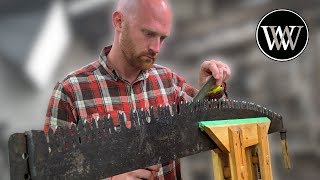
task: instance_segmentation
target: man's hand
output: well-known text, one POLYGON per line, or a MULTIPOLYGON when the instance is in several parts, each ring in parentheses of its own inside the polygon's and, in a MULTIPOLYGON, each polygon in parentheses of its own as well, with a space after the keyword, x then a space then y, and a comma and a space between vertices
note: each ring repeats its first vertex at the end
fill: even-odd
POLYGON ((231 71, 228 65, 220 61, 211 60, 209 61, 205 61, 201 64, 199 78, 199 82, 200 88, 212 75, 216 80, 216 86, 219 86, 229 78, 231 74, 231 71))
POLYGON ((160 165, 155 165, 148 167, 144 169, 140 169, 129 172, 115 176, 112 177, 112 180, 134 180, 143 179, 150 180, 154 179, 154 178, 159 170, 160 169, 160 165))

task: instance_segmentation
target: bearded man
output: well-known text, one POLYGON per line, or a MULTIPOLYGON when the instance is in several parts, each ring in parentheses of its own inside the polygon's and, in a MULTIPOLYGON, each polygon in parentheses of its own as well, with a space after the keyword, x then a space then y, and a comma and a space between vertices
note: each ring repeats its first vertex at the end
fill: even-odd
MULTIPOLYGON (((165 40, 170 34, 172 17, 172 13, 169 5, 166 0, 119 0, 115 11, 112 15, 112 21, 114 29, 114 40, 112 46, 105 47, 100 54, 99 59, 84 67, 71 73, 62 81, 58 83, 55 87, 50 100, 46 118, 44 130, 48 132, 49 128, 55 129, 61 125, 76 123, 80 120, 86 120, 90 122, 92 118, 97 120, 109 113, 116 121, 118 112, 123 112, 128 115, 131 109, 136 109, 154 107, 161 105, 170 105, 175 102, 184 101, 192 101, 192 97, 197 93, 197 89, 186 83, 184 79, 166 67, 155 64, 155 61, 165 40)), ((112 180, 121 179, 181 179, 180 166, 179 160, 156 165, 111 177, 112 180)), ((222 85, 230 77, 230 68, 223 62, 212 60, 202 62, 200 69, 199 76, 199 86, 203 85, 209 77, 213 76, 216 80, 216 86, 222 85)), ((126 123, 130 123, 129 116, 126 123)))

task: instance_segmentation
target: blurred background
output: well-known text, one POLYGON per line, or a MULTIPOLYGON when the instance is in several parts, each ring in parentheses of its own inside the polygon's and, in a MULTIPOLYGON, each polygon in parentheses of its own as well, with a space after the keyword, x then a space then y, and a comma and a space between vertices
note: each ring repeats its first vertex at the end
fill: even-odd
MULTIPOLYGON (((291 171, 286 171, 283 166, 280 143, 278 134, 273 134, 269 136, 274 179, 319 179, 320 173, 320 98, 318 94, 320 90, 320 2, 315 0, 281 0, 277 1, 267 0, 171 0, 174 17, 174 27, 170 37, 165 44, 157 63, 168 67, 184 77, 191 84, 198 88, 197 82, 199 67, 202 61, 212 58, 224 61, 230 65, 232 70, 232 76, 228 84, 230 99, 250 101, 264 106, 282 115, 288 131, 289 148, 293 167, 291 171), (291 9, 303 17, 309 28, 309 42, 304 52, 294 60, 287 62, 276 62, 269 59, 259 50, 255 40, 255 29, 261 18, 270 11, 281 8, 291 9)), ((97 59, 100 52, 103 47, 112 43, 113 29, 110 21, 113 8, 116 0, 94 0, 82 1, 78 0, 52 1, 35 0, 31 1, 8 0, 0 2, 0 160, 0 178, 9 179, 7 143, 10 134, 35 129, 42 129, 48 101, 54 85, 70 72, 97 59)), ((192 179, 213 179, 210 151, 201 154, 182 159, 183 176, 185 180, 192 179)))

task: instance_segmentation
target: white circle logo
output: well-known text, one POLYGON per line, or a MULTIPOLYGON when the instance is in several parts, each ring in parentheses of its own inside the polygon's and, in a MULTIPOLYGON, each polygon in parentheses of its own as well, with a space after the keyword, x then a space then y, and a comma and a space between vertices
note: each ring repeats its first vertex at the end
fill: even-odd
POLYGON ((256 38, 257 44, 264 55, 276 61, 288 61, 293 59, 300 55, 304 50, 308 44, 309 34, 308 28, 304 20, 296 13, 290 10, 284 9, 279 9, 271 12, 265 15, 260 21, 257 27, 256 32, 256 38))

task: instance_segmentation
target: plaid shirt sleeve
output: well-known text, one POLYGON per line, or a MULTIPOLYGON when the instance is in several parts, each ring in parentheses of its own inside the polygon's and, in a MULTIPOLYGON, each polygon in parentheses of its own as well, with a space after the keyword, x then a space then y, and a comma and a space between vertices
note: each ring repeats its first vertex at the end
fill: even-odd
POLYGON ((76 114, 75 109, 72 103, 71 99, 62 83, 58 82, 54 88, 53 92, 49 101, 44 128, 44 132, 47 133, 49 129, 49 128, 56 129, 58 125, 59 126, 65 125, 69 123, 76 122, 76 114))
POLYGON ((175 73, 172 73, 172 80, 174 85, 177 92, 177 97, 176 102, 186 101, 191 102, 194 96, 197 94, 198 90, 192 86, 187 83, 186 83, 185 79, 175 73))

